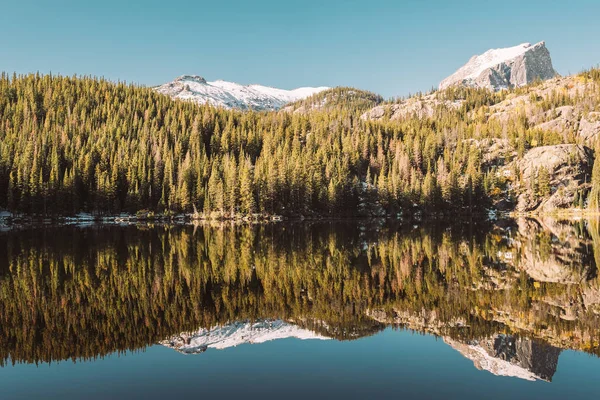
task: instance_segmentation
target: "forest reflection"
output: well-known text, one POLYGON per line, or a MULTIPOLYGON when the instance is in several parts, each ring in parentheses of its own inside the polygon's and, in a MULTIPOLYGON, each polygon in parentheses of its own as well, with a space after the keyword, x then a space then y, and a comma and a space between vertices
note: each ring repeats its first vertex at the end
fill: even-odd
POLYGON ((371 222, 273 224, 248 226, 226 224, 193 226, 131 226, 51 227, 14 230, 0 233, 0 359, 3 364, 91 359, 115 352, 141 349, 175 335, 243 321, 281 320, 330 338, 349 340, 373 334, 390 325, 438 335, 465 355, 474 341, 494 354, 542 353, 544 369, 535 373, 544 379, 551 378, 560 349, 574 349, 600 355, 600 285, 596 267, 600 251, 599 227, 595 221, 567 221, 520 219, 483 227, 469 225, 408 227, 371 222))

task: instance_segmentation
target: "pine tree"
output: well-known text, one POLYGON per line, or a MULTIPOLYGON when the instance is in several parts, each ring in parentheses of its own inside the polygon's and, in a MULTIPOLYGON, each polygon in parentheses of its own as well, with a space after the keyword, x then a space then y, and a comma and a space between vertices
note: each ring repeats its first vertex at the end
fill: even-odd
POLYGON ((245 160, 241 162, 240 183, 240 211, 244 214, 253 214, 256 210, 256 206, 254 197, 253 188, 254 183, 253 180, 253 166, 251 165, 249 160, 245 160))
POLYGON ((537 170, 537 192, 538 196, 544 197, 548 196, 551 192, 550 181, 550 175, 546 167, 542 166, 537 170))

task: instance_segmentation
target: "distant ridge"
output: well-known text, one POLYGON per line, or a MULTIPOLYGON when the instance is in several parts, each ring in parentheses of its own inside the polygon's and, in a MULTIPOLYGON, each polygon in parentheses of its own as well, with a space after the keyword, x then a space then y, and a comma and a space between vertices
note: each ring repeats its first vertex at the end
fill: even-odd
POLYGON ((287 90, 258 85, 242 85, 237 83, 218 80, 209 82, 200 76, 192 75, 182 75, 173 81, 154 88, 156 91, 176 99, 190 100, 200 104, 208 103, 211 105, 228 109, 253 110, 277 110, 289 103, 303 99, 327 89, 329 87, 304 87, 291 90, 287 90))

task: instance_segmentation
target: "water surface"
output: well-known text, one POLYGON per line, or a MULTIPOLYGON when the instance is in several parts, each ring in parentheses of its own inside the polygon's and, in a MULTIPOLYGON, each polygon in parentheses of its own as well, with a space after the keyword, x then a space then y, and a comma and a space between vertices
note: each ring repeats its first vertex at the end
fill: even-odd
POLYGON ((599 396, 600 285, 595 261, 600 249, 598 225, 592 221, 517 220, 487 225, 409 227, 371 222, 281 224, 254 226, 69 226, 13 229, 0 234, 0 383, 4 398, 163 398, 169 396, 204 396, 266 398, 373 398, 591 398, 599 396))

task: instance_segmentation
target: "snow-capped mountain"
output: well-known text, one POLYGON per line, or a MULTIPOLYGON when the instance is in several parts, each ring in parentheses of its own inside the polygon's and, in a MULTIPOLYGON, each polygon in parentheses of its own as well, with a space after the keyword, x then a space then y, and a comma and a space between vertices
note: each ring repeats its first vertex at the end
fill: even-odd
POLYGON ((309 339, 328 340, 329 338, 319 335, 311 331, 294 325, 281 320, 260 320, 255 322, 241 321, 236 322, 223 326, 217 326, 210 329, 201 329, 196 332, 190 333, 182 333, 160 342, 164 346, 174 349, 184 354, 198 354, 204 352, 209 348, 220 349, 224 349, 248 343, 255 344, 279 339, 294 338, 305 340, 309 339))
POLYGON ((532 82, 537 79, 550 79, 558 75, 552 65, 550 54, 543 41, 533 45, 525 43, 513 47, 489 50, 482 54, 473 56, 466 64, 440 83, 439 89, 444 89, 450 86, 459 85, 474 87, 483 87, 496 90, 522 86, 532 82))
POLYGON ((329 89, 328 87, 304 87, 291 90, 280 89, 258 85, 244 85, 220 80, 208 82, 203 77, 192 75, 183 75, 171 82, 162 85, 155 88, 157 92, 165 94, 175 99, 190 100, 200 104, 208 103, 215 106, 231 109, 277 110, 288 103, 303 99, 319 92, 329 89))

